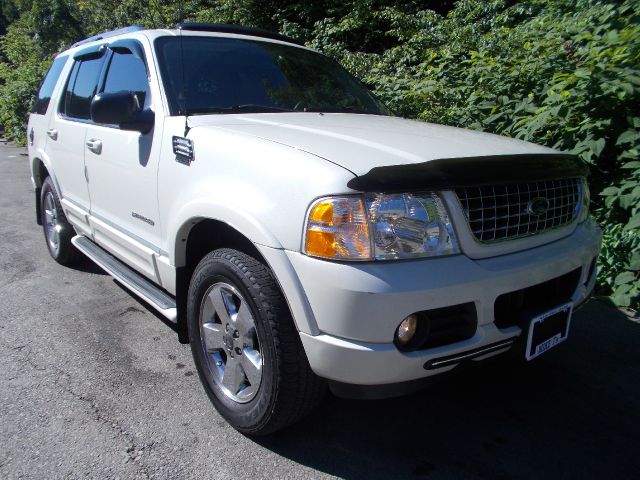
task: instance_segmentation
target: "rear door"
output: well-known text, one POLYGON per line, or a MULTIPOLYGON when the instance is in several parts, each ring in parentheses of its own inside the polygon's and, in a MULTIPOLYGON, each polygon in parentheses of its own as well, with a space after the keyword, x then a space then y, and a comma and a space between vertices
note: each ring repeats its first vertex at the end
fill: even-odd
POLYGON ((62 95, 55 111, 51 116, 47 130, 46 152, 49 158, 57 180, 64 209, 69 221, 81 232, 91 234, 88 222, 88 215, 90 208, 90 200, 85 168, 85 139, 87 126, 90 121, 90 102, 95 94, 102 69, 104 57, 103 52, 95 48, 82 55, 76 55, 62 95))
POLYGON ((52 95, 65 66, 69 59, 68 55, 61 55, 54 60, 47 74, 41 84, 30 114, 27 132, 30 157, 36 156, 42 159, 45 149, 47 136, 46 132, 49 124, 50 112, 53 108, 49 109, 52 95))

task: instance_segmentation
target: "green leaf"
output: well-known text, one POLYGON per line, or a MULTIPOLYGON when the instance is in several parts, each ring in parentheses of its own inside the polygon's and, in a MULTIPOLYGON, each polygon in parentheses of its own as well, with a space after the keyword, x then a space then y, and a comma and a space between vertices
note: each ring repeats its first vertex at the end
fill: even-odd
POLYGON ((619 189, 616 187, 607 187, 601 191, 600 194, 602 196, 611 196, 616 195, 619 193, 619 189))
POLYGON ((617 291, 616 289, 615 294, 611 296, 611 300, 619 307, 629 307, 631 303, 631 297, 628 293, 628 291, 617 291))
POLYGON ((627 271, 626 271, 617 275, 614 281, 614 285, 618 286, 624 284, 628 284, 632 282, 636 277, 635 273, 627 271))
POLYGON ((626 209, 636 204, 638 199, 632 192, 631 194, 628 194, 622 195, 618 198, 621 207, 626 209))
POLYGON ((635 214, 628 222, 625 226, 625 230, 629 230, 636 229, 640 226, 640 214, 635 214))
POLYGON ((574 72, 574 75, 579 78, 587 78, 590 76, 591 72, 587 71, 589 70, 581 69, 579 69, 574 72))
POLYGON ((640 132, 633 130, 627 130, 620 135, 616 141, 616 145, 631 144, 637 141, 640 137, 640 132))
POLYGON ((590 141, 589 144, 589 148, 595 157, 599 156, 603 149, 605 145, 605 140, 602 138, 599 139, 590 141))

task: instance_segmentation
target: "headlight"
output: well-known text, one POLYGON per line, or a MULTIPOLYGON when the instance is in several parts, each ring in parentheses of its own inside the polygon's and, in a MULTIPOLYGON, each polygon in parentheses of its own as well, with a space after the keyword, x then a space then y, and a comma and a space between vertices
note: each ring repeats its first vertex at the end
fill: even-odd
POLYGON ((453 229, 441 199, 436 193, 413 194, 379 194, 367 198, 367 208, 373 232, 374 256, 379 260, 448 255, 459 253, 453 229))
POLYGON ((386 260, 448 255, 459 253, 456 239, 448 215, 440 197, 436 193, 405 194, 371 194, 363 197, 359 196, 329 197, 318 200, 310 208, 305 231, 304 251, 307 255, 340 260, 386 260))
POLYGON ((581 190, 580 209, 578 213, 578 222, 581 223, 585 221, 589 217, 590 197, 590 193, 588 184, 586 178, 583 177, 581 180, 581 184, 580 188, 581 190))

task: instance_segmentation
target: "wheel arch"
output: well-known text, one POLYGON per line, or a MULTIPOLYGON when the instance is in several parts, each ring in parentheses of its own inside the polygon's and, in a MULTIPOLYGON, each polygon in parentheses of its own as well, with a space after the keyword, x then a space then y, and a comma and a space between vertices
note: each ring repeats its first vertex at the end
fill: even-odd
MULTIPOLYGON (((222 248, 231 248, 249 255, 263 263, 273 272, 272 268, 256 246, 251 238, 229 223, 217 219, 206 217, 196 217, 187 221, 179 228, 175 237, 175 249, 173 253, 176 263, 176 283, 175 288, 178 312, 178 328, 181 341, 188 342, 188 336, 186 322, 186 311, 187 297, 192 274, 200 261, 211 251, 222 248)), ((286 300, 286 295, 280 285, 281 292, 286 300)), ((278 281, 274 272, 274 278, 278 281)))
MULTIPOLYGON (((41 203, 40 199, 42 186, 46 178, 50 176, 54 178, 49 171, 44 161, 38 157, 34 157, 31 163, 31 175, 34 188, 35 200, 36 222, 38 225, 42 225, 41 210, 41 203)), ((59 196, 59 189, 55 186, 59 196)), ((54 180, 54 185, 56 184, 55 179, 54 180)))
POLYGON ((45 163, 42 159, 38 157, 34 157, 31 166, 32 179, 36 188, 41 188, 44 181, 50 174, 49 170, 45 163))
POLYGON ((266 262, 250 238, 232 225, 220 220, 205 217, 191 220, 181 227, 176 238, 176 247, 175 252, 176 264, 194 269, 202 258, 211 251, 220 248, 233 248, 254 257, 262 262, 266 262))

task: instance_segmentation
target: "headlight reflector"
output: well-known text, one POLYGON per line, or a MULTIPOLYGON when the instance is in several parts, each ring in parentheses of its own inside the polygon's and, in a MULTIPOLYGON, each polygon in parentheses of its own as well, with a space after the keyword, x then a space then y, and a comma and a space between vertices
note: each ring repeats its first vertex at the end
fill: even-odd
POLYGON ((431 256, 438 256, 459 253, 458 247, 450 220, 440 197, 434 193, 413 194, 404 193, 400 194, 380 194, 372 195, 367 198, 367 208, 370 221, 373 227, 374 257, 380 260, 409 258, 431 256))
POLYGON ((447 255, 459 253, 455 236, 445 208, 440 197, 434 193, 414 194, 405 193, 401 194, 371 194, 364 196, 349 196, 321 198, 310 207, 305 231, 304 250, 306 254, 318 257, 340 260, 385 260, 447 255))

